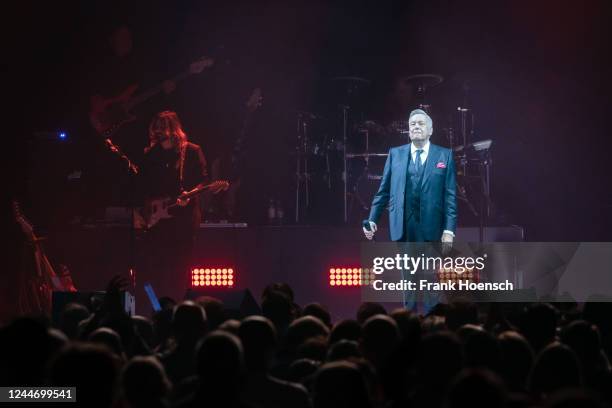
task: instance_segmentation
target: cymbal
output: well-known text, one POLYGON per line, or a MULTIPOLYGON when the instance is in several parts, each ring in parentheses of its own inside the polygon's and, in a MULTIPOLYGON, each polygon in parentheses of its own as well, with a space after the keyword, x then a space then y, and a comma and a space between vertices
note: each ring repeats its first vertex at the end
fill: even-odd
POLYGON ((420 74, 410 75, 399 78, 399 80, 408 84, 415 85, 424 88, 428 88, 436 86, 443 82, 444 78, 440 75, 436 74, 431 74, 425 73, 427 74, 420 74))
POLYGON ((484 140, 478 141, 471 143, 466 146, 462 145, 455 146, 453 149, 455 155, 456 154, 465 153, 466 155, 479 154, 487 153, 491 147, 493 141, 490 139, 486 139, 484 140))
POLYGON ((299 116, 303 118, 314 120, 319 119, 325 119, 325 117, 317 113, 312 112, 308 111, 302 110, 293 109, 292 112, 299 116))
POLYGON ((339 77, 330 78, 334 85, 332 87, 336 93, 337 102, 341 102, 339 106, 350 107, 354 113, 363 109, 363 106, 366 94, 369 88, 371 81, 364 78, 353 76, 339 76, 339 77))
POLYGON ((397 134, 408 134, 409 125, 408 124, 409 121, 407 119, 405 120, 396 120, 390 123, 387 127, 389 131, 397 134))
POLYGON ((353 76, 338 76, 340 77, 335 77, 331 79, 332 81, 341 82, 345 82, 356 85, 370 85, 371 81, 367 79, 359 77, 353 76))
POLYGON ((355 130, 366 130, 375 133, 380 134, 384 134, 386 130, 384 126, 372 120, 365 120, 360 122, 359 122, 354 125, 355 130))
POLYGON ((349 94, 360 94, 370 85, 371 81, 364 78, 351 76, 342 76, 340 77, 335 77, 330 79, 341 89, 342 89, 349 94))
POLYGON ((349 158, 359 158, 364 157, 362 158, 377 157, 387 157, 389 153, 347 153, 346 157, 349 158))

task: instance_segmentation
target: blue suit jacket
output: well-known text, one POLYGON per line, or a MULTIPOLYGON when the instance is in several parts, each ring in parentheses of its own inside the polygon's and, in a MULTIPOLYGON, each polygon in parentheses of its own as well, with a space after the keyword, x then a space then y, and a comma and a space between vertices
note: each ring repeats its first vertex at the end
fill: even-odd
MULTIPOLYGON (((456 183, 455 166, 451 150, 431 143, 425 164, 421 187, 420 218, 425 240, 430 241, 440 241, 443 230, 456 231, 456 183)), ((407 171, 410 158, 410 144, 400 146, 390 149, 386 162, 379 190, 375 195, 372 203, 369 220, 377 222, 384 209, 388 207, 389 213, 390 236, 393 241, 401 240, 404 234, 405 221, 411 214, 405 214, 405 194, 407 171)))

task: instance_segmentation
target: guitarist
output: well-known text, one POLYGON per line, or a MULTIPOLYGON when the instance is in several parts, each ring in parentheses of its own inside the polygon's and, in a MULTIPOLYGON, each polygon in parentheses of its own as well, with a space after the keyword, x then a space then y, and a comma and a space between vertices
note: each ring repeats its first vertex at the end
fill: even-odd
MULTIPOLYGON (((144 199, 143 219, 145 223, 140 226, 150 226, 142 236, 144 240, 141 260, 144 274, 139 280, 143 282, 150 282, 153 287, 160 288, 165 294, 175 296, 185 289, 185 278, 191 263, 196 235, 202 218, 199 194, 193 194, 207 185, 208 174, 205 157, 200 146, 189 141, 176 112, 170 111, 163 111, 156 114, 149 125, 149 144, 145 149, 144 156, 140 168, 141 193, 144 199), (158 206, 160 201, 166 203, 171 207, 168 211, 172 217, 160 219, 154 224, 149 223, 154 210, 153 205, 158 206)), ((210 190, 214 193, 227 188, 227 183, 219 182, 208 185, 210 190)))
POLYGON ((158 199, 167 197, 177 201, 172 210, 173 218, 163 219, 143 234, 141 266, 143 275, 139 278, 140 282, 150 282, 154 287, 159 288, 167 295, 175 296, 184 291, 188 269, 191 264, 196 235, 202 217, 198 194, 186 200, 182 198, 186 192, 205 184, 208 177, 206 160, 199 145, 189 142, 177 114, 172 111, 164 111, 156 114, 149 125, 149 144, 145 149, 145 153, 140 168, 141 192, 144 199, 143 218, 152 213, 151 203, 158 199))
MULTIPOLYGON (((145 149, 145 153, 141 168, 142 189, 145 200, 145 211, 147 211, 146 205, 149 200, 165 197, 177 197, 177 207, 174 211, 175 218, 165 221, 175 225, 181 235, 188 235, 192 239, 202 219, 198 194, 188 199, 183 196, 190 191, 205 185, 208 177, 206 159, 199 145, 189 142, 177 114, 172 111, 164 111, 156 114, 149 126, 149 144, 145 149)), ((158 227, 163 228, 163 224, 158 227)))

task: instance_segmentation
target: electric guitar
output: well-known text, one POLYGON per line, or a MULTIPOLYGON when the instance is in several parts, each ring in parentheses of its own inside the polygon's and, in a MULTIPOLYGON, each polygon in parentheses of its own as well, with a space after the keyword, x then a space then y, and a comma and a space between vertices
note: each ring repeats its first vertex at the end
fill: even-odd
POLYGON ((209 184, 198 187, 175 198, 167 197, 147 200, 143 209, 140 213, 135 213, 134 222, 135 229, 149 229, 153 227, 162 220, 175 217, 170 212, 171 209, 179 206, 181 202, 187 204, 189 199, 209 189, 214 194, 229 189, 229 182, 222 180, 218 180, 209 184))
MULTIPOLYGON (((136 119, 135 115, 131 113, 132 109, 156 95, 164 90, 164 82, 145 91, 138 95, 134 95, 139 85, 133 84, 128 87, 122 92, 114 97, 106 98, 100 95, 95 95, 91 97, 91 106, 89 114, 90 121, 95 130, 102 136, 106 138, 111 136, 123 125, 136 119)), ((168 80, 175 83, 183 80, 192 75, 200 74, 205 69, 214 65, 214 59, 207 57, 203 57, 190 64, 189 68, 185 71, 168 80)))

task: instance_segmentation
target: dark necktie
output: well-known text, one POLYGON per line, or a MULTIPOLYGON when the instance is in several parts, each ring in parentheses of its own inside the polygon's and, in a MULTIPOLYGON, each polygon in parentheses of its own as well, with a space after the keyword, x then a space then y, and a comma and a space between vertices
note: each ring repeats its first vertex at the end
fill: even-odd
POLYGON ((417 173, 419 173, 421 172, 423 167, 421 159, 421 154, 423 153, 423 149, 417 149, 416 152, 416 159, 415 161, 417 173))

